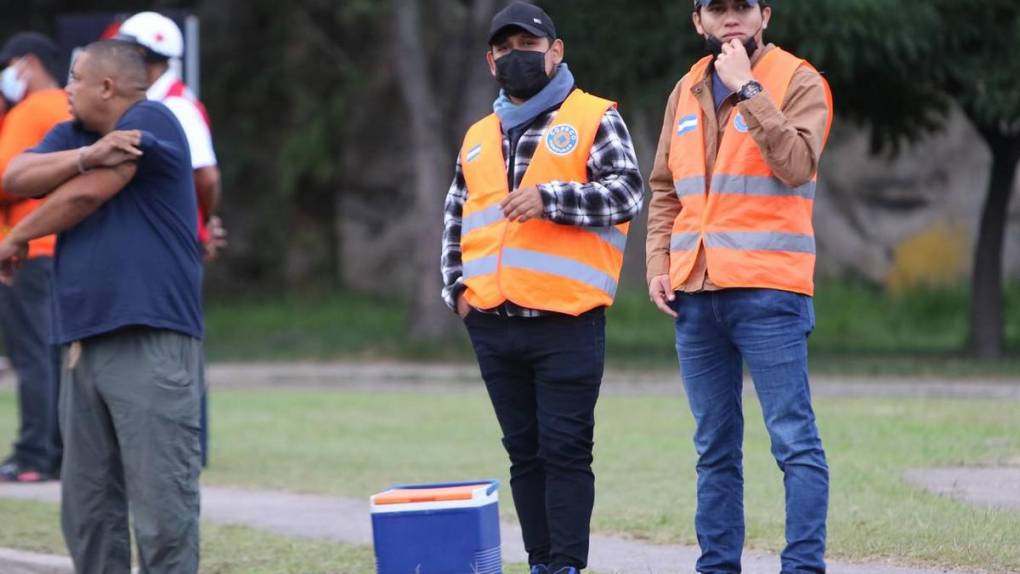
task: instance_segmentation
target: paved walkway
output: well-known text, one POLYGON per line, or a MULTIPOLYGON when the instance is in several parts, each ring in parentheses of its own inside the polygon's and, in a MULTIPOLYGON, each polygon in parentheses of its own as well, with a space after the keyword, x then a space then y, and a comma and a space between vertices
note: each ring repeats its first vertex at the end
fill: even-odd
MULTIPOLYGON (((381 390, 427 392, 447 392, 481 384, 477 366, 471 364, 334 362, 330 363, 299 362, 295 363, 218 363, 209 366, 208 373, 210 384, 216 388, 322 388, 352 390, 381 390)), ((813 396, 853 397, 887 397, 1020 400, 1020 378, 985 378, 957 379, 933 377, 911 377, 889 376, 878 377, 821 375, 812 377, 813 396)), ((677 371, 609 370, 605 374, 602 393, 614 395, 640 395, 681 396, 683 391, 677 371)), ((753 384, 745 384, 746 392, 753 393, 753 384)))
POLYGON ((948 496, 975 505, 1016 510, 1020 511, 1020 467, 991 467, 987 468, 948 468, 913 470, 906 473, 904 478, 909 482, 938 494, 948 496))
MULTIPOLYGON (((329 540, 362 545, 371 544, 371 527, 368 501, 363 500, 217 487, 202 487, 203 519, 214 523, 243 525, 286 536, 329 540)), ((592 537, 590 564, 592 569, 604 574, 675 574, 691 572, 698 553, 694 547, 657 545, 618 537, 598 535, 592 537)), ((853 564, 829 562, 829 573, 836 574, 964 574, 966 571, 899 567, 881 563, 853 564)), ((0 498, 59 502, 59 487, 55 482, 41 485, 0 485, 0 498)), ((12 566, 19 555, 23 565, 27 559, 37 558, 47 564, 23 572, 63 574, 70 572, 67 560, 61 561, 52 557, 0 551, 0 571, 7 573, 20 571, 4 569, 5 557, 12 566)), ((520 531, 516 525, 507 523, 502 525, 503 557, 508 562, 526 562, 526 556, 520 541, 520 531)), ((773 574, 779 571, 779 559, 774 555, 758 552, 746 552, 743 561, 745 574, 773 574)))
MULTIPOLYGON (((212 387, 224 389, 294 388, 379 391, 448 392, 469 389, 481 383, 477 365, 455 363, 362 362, 296 362, 288 363, 214 363, 207 368, 207 377, 212 387)), ((819 397, 931 398, 964 399, 1020 400, 1020 378, 979 378, 959 379, 932 377, 883 376, 879 377, 818 375, 812 377, 812 395, 819 397)), ((614 370, 606 371, 601 393, 611 395, 681 396, 684 392, 677 371, 614 370)), ((13 372, 0 366, 0 389, 13 388, 14 382, 13 372)), ((745 385, 745 393, 753 393, 753 386, 748 379, 745 385)))
MULTIPOLYGON (((270 364, 217 364, 209 366, 209 381, 216 389, 301 388, 403 392, 453 392, 468 389, 481 381, 474 365, 387 363, 274 363, 270 364)), ((361 545, 372 544, 368 502, 363 500, 217 487, 203 487, 203 519, 214 523, 238 524, 286 536, 332 540, 361 545)), ((1020 400, 1020 379, 957 380, 933 378, 881 377, 814 377, 812 387, 814 396, 1020 400)), ((698 552, 694 547, 657 545, 619 537, 597 535, 592 538, 590 566, 601 573, 640 574, 669 574, 692 571, 698 552)), ((904 478, 932 491, 977 504, 1020 508, 1020 468, 999 469, 947 469, 911 471, 904 478)), ((603 394, 627 395, 680 396, 683 390, 676 372, 608 371, 603 386, 603 394)), ((7 574, 65 574, 71 572, 68 559, 0 549, 0 572, 7 574)), ((887 564, 850 564, 830 562, 830 574, 967 574, 963 571, 898 567, 887 564)), ((60 494, 57 484, 38 485, 0 485, 0 497, 57 502, 60 494)), ((527 561, 516 524, 502 525, 503 559, 512 562, 527 561)), ((778 556, 748 551, 744 557, 744 571, 749 574, 772 574, 779 570, 778 556)), ((0 388, 13 384, 10 374, 0 375, 0 388)), ((750 383, 744 389, 754 392, 750 383)))

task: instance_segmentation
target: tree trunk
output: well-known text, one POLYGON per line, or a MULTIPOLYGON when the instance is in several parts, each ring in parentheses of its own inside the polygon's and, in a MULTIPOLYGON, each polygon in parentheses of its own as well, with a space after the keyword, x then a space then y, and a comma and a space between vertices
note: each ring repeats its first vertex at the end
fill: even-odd
POLYGON ((1016 138, 1007 138, 983 132, 993 154, 992 170, 986 199, 981 216, 978 239, 976 244, 972 279, 970 341, 974 354, 981 359, 996 359, 1002 356, 1004 348, 1003 305, 1003 246, 1009 205, 1020 155, 1020 141, 1016 138))
POLYGON ((461 84, 456 91, 463 94, 462 107, 454 125, 455 137, 462 138, 469 126, 492 111, 492 103, 498 93, 498 87, 490 72, 484 56, 490 21, 497 10, 507 4, 507 0, 475 0, 472 6, 468 24, 470 28, 465 36, 468 47, 465 51, 467 58, 460 75, 461 84))
POLYGON ((407 247, 413 258, 415 282, 409 320, 409 329, 412 337, 423 340, 435 339, 451 328, 453 316, 441 300, 441 277, 438 269, 440 258, 444 194, 452 163, 448 159, 441 114, 428 75, 427 49, 421 35, 422 23, 418 0, 393 0, 395 31, 395 51, 398 80, 409 118, 412 150, 413 182, 415 205, 410 222, 415 227, 414 242, 407 247))

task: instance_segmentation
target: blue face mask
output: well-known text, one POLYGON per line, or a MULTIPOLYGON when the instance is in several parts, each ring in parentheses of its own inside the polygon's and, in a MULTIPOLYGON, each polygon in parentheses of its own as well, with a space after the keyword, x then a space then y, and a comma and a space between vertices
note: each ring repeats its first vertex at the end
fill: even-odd
POLYGON ((16 104, 20 102, 24 97, 27 90, 27 82, 23 79, 18 77, 17 64, 13 64, 6 67, 0 75, 0 90, 9 103, 16 104))

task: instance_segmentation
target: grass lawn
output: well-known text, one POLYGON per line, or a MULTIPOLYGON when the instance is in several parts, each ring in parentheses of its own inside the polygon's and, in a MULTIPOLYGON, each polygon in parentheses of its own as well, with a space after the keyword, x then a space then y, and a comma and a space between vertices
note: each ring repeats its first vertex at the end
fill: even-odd
MULTIPOLYGON (((512 513, 504 457, 490 406, 479 387, 477 392, 436 393, 293 391, 222 391, 212 398, 213 443, 212 466, 204 476, 205 483, 283 489, 363 498, 393 483, 497 477, 504 480, 502 511, 512 513)), ((833 475, 829 533, 830 557, 848 560, 891 559, 902 562, 1020 572, 1020 513, 973 508, 908 487, 899 479, 905 469, 949 465, 1017 464, 1020 459, 1020 423, 1015 402, 923 400, 824 399, 817 401, 818 415, 833 475)), ((695 544, 692 522, 695 487, 692 422, 682 398, 606 396, 599 404, 596 443, 597 505, 593 522, 596 531, 624 533, 662 543, 695 544)), ((779 550, 783 539, 782 478, 771 458, 757 403, 748 401, 745 461, 748 545, 756 549, 779 550)), ((308 559, 308 573, 340 556, 353 556, 352 570, 369 551, 302 542, 286 542, 246 530, 206 528, 207 566, 233 573, 234 561, 249 554, 234 548, 250 544, 252 560, 273 564, 292 565, 308 559)), ((0 544, 30 547, 55 541, 56 518, 50 518, 51 530, 38 530, 37 507, 29 504, 5 524, 18 524, 17 533, 2 529, 0 544)), ((14 396, 8 391, 0 393, 0 432, 10 437, 14 424, 14 396)), ((3 502, 0 511, 6 517, 15 504, 3 502)))
MULTIPOLYGON (((815 373, 963 375, 1020 375, 1020 284, 1006 289, 1005 326, 1010 356, 997 362, 979 362, 963 356, 967 329, 968 304, 965 290, 948 288, 918 290, 895 296, 860 284, 829 282, 819 285, 816 301, 817 328, 810 341, 815 373)), ((471 360, 471 350, 463 333, 446 341, 413 344, 405 338, 405 305, 350 292, 315 298, 277 298, 269 300, 210 300, 206 306, 209 360, 277 360, 349 358, 407 358, 431 360, 471 360)), ((607 362, 613 367, 672 368, 675 362, 671 321, 652 307, 643 293, 633 289, 623 291, 610 311, 607 332, 607 362)))

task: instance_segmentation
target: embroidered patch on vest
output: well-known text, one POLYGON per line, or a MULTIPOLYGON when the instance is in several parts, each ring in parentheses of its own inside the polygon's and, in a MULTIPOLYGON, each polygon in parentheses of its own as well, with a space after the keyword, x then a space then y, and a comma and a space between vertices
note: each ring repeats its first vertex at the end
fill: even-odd
POLYGON ((546 144, 548 149, 553 153, 557 155, 566 155, 573 151, 576 147, 578 142, 578 134, 575 128, 567 123, 551 127, 546 138, 546 144))
POLYGON ((734 126, 737 131, 741 133, 746 133, 750 130, 746 122, 741 113, 738 112, 735 116, 734 121, 734 126))
POLYGON ((677 136, 681 136, 694 131, 697 129, 698 120, 697 115, 692 114, 683 117, 679 119, 677 129, 677 136))
POLYGON ((482 149, 482 145, 478 144, 469 150, 466 155, 466 162, 470 162, 478 158, 481 154, 482 149))

